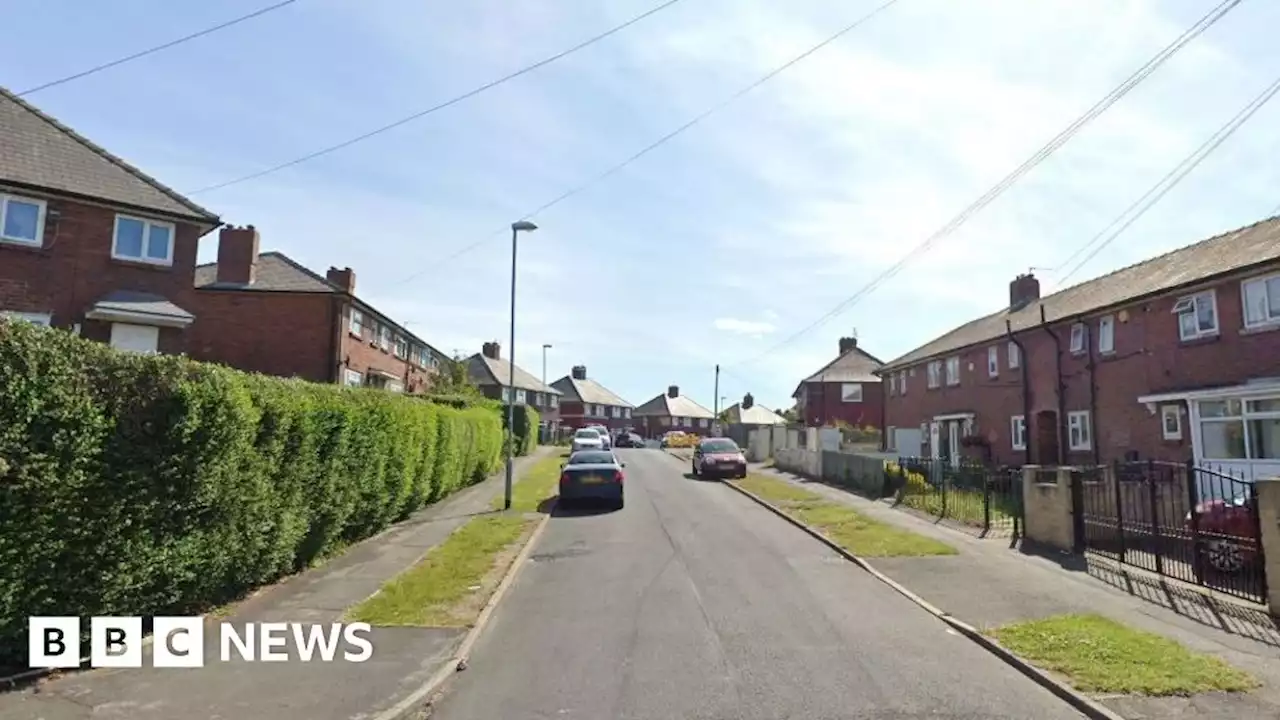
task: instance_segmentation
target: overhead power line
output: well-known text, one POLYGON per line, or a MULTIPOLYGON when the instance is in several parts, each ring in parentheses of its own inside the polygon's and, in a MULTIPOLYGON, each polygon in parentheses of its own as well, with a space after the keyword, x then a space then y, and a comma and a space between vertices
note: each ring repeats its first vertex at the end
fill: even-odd
POLYGON ((46 89, 68 83, 164 50, 266 14, 297 2, 297 0, 284 0, 277 3, 225 22, 168 42, 88 69, 74 74, 51 81, 16 94, 21 97, 36 93, 46 89))
POLYGON ((640 21, 676 4, 682 0, 669 0, 576 45, 501 77, 421 111, 409 115, 367 132, 288 161, 223 182, 186 193, 192 195, 214 191, 260 178, 332 153, 359 143, 444 109, 573 54, 621 31, 640 21))
MULTIPOLYGON (((1098 242, 1072 269, 1054 284, 1060 288, 1071 277, 1143 215, 1211 154, 1280 91, 1280 77, 1277 77, 1263 92, 1254 98, 1229 121, 1221 127, 1193 152, 1185 158, 1143 195, 1076 252, 1073 257, 1098 242)), ((1070 257, 1062 266, 1070 262, 1070 257)))
POLYGON ((761 353, 738 365, 752 364, 782 348, 841 314, 900 272, 916 257, 925 252, 938 241, 952 234, 976 214, 1000 196, 1020 179, 1073 137, 1088 123, 1102 114, 1160 67, 1184 47, 1240 4, 1241 0, 1225 0, 1148 61, 1117 87, 993 187, 918 245, 899 261, 830 311, 802 329, 761 353))
MULTIPOLYGON (((628 157, 581 184, 576 186, 525 214, 519 219, 530 219, 605 180, 659 147, 700 123, 793 66, 865 23, 900 0, 889 0, 845 27, 746 86, 628 157)), ((430 270, 435 269, 491 241, 494 237, 506 234, 510 228, 503 228, 482 239, 478 240, 435 262, 428 268, 418 272, 396 283, 398 285, 412 281, 430 270)))

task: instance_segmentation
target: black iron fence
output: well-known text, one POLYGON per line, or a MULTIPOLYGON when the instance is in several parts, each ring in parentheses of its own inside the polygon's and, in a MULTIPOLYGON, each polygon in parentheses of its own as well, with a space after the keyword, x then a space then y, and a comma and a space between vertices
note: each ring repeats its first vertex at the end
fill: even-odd
POLYGON ((1266 602, 1267 588, 1255 484, 1222 468, 1156 461, 1135 461, 1091 468, 1072 479, 1075 499, 1077 537, 1084 551, 1110 557, 1123 563, 1256 602, 1266 602))
POLYGON ((1021 468, 1002 466, 994 467, 967 461, 957 463, 924 458, 903 457, 885 467, 885 495, 895 497, 895 503, 944 519, 949 519, 964 527, 978 531, 983 535, 1005 535, 1020 536, 1022 519, 1021 468))

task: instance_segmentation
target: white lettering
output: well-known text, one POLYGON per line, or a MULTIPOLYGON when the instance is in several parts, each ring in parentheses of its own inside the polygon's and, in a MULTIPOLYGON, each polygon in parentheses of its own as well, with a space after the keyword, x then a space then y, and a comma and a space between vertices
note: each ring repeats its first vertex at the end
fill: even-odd
POLYGON ((276 622, 260 623, 259 650, 260 660, 266 662, 285 662, 289 660, 289 654, 286 649, 282 653, 278 649, 287 647, 288 642, 287 633, 289 629, 288 623, 276 622))
POLYGON ((342 625, 335 623, 330 626, 328 634, 324 632, 323 626, 314 624, 307 626, 300 624, 293 624, 292 628, 295 642, 301 660, 305 662, 310 661, 317 646, 320 652, 320 658, 326 662, 331 662, 334 657, 339 641, 342 636, 342 625))
POLYGON ((245 634, 243 638, 237 632, 234 626, 229 623, 223 623, 221 627, 220 642, 220 658, 222 662, 229 662, 231 658, 231 646, 234 645, 237 649, 242 660, 251 662, 255 660, 254 639, 254 624, 245 624, 245 634))
POLYGON ((344 659, 350 662, 364 662, 370 659, 373 653, 373 647, 370 639, 361 635, 370 635, 372 630, 368 623, 353 623, 344 627, 343 636, 347 644, 361 648, 360 652, 354 653, 349 650, 344 652, 344 659))

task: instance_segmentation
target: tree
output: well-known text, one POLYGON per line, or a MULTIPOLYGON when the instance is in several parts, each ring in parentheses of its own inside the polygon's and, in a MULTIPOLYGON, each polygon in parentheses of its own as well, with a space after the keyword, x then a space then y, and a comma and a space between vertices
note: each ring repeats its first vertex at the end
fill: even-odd
POLYGON ((445 396, 482 397, 481 389, 469 378, 467 359, 458 353, 450 360, 444 360, 439 367, 431 388, 433 394, 445 396))

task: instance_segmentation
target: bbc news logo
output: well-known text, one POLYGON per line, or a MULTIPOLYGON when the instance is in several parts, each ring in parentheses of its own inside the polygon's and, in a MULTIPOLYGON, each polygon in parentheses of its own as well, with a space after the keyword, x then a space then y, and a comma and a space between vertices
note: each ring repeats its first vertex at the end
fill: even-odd
MULTIPOLYGON (((266 622, 237 625, 225 622, 207 626, 203 617, 153 617, 152 667, 204 667, 207 631, 215 627, 221 663, 237 659, 252 662, 287 662, 292 660, 291 648, 300 662, 323 661, 366 662, 372 657, 371 627, 367 623, 329 624, 266 622)), ((143 617, 91 617, 89 629, 90 663, 91 667, 143 667, 143 617)), ((43 616, 29 618, 29 667, 34 668, 74 668, 82 665, 80 617, 43 616)))

